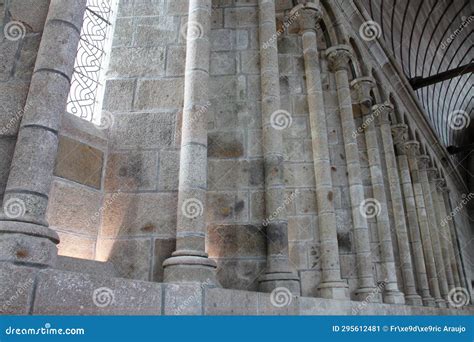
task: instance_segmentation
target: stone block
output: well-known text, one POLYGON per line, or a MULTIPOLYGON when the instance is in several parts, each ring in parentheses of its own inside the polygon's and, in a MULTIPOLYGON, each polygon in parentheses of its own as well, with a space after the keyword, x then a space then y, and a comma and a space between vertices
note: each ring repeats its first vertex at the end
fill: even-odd
POLYGON ((18 266, 8 263, 0 263, 0 314, 5 315, 25 315, 29 314, 31 303, 33 297, 34 285, 37 269, 22 266, 18 266))
POLYGON ((205 290, 204 315, 211 315, 219 316, 223 315, 258 315, 258 293, 245 291, 231 290, 216 288, 209 288, 205 290))
POLYGON ((180 164, 179 166, 180 159, 180 155, 179 151, 161 151, 160 153, 158 186, 159 190, 167 190, 165 191, 174 190, 178 190, 179 182, 179 172, 180 164))
POLYGON ((305 270, 299 271, 301 286, 302 296, 307 297, 317 297, 319 293, 318 291, 318 287, 320 283, 321 279, 321 273, 318 268, 318 270, 305 270))
POLYGON ((28 29, 27 32, 32 32, 37 33, 42 32, 48 12, 50 2, 46 0, 24 0, 22 1, 14 1, 10 3, 8 8, 12 20, 19 21, 23 23, 28 29))
POLYGON ((134 107, 139 110, 148 110, 170 108, 181 109, 183 105, 184 87, 184 83, 182 78, 174 78, 172 79, 142 80, 138 82, 137 94, 134 107))
POLYGON ((258 25, 258 12, 255 8, 249 7, 244 7, 240 8, 226 8, 224 11, 224 28, 234 28, 255 27, 258 25))
POLYGON ((214 133, 208 133, 208 157, 213 158, 235 158, 242 157, 244 154, 243 137, 241 133, 237 132, 218 132, 214 133))
POLYGON ((104 155, 102 151, 93 147, 70 138, 64 136, 60 136, 59 143, 54 172, 54 175, 72 181, 98 189, 101 189, 102 170, 104 155))
POLYGON ((211 257, 220 258, 224 258, 249 257, 254 256, 265 257, 266 245, 266 239, 261 226, 245 225, 213 225, 208 227, 207 245, 209 249, 209 253, 211 257))
POLYGON ((111 152, 108 156, 105 178, 105 190, 109 192, 117 191, 146 190, 155 190, 158 177, 158 151, 130 151, 128 152, 111 152))
POLYGON ((260 55, 258 51, 248 50, 241 52, 241 71, 246 74, 260 74, 260 55))
POLYGON ((144 17, 135 19, 135 25, 136 27, 134 44, 137 46, 156 46, 158 45, 163 46, 177 42, 178 36, 180 34, 179 25, 179 17, 169 16, 161 16, 157 17, 144 17))
POLYGON ((96 259, 102 261, 107 261, 111 262, 116 270, 118 277, 130 279, 145 280, 150 280, 151 251, 151 239, 120 240, 104 239, 99 239, 97 243, 97 254, 96 259))
POLYGON ((101 151, 105 151, 107 148, 107 131, 100 129, 93 123, 71 114, 66 112, 61 115, 60 122, 60 134, 67 137, 75 140, 80 141, 90 146, 95 147, 101 151))
POLYGON ((211 50, 214 51, 226 51, 233 50, 235 46, 236 36, 236 31, 231 29, 215 29, 210 32, 211 50))
POLYGON ((212 52, 210 56, 210 75, 232 75, 236 73, 236 58, 235 53, 231 52, 212 52))
POLYGON ((107 80, 106 85, 103 103, 103 109, 114 112, 119 111, 130 111, 132 108, 132 101, 133 101, 136 84, 136 80, 107 80))
MULTIPOLYGON (((113 40, 112 47, 123 46, 131 46, 133 42, 133 33, 134 31, 133 18, 117 18, 114 32, 113 36, 113 40)), ((115 52, 113 49, 111 56, 113 57, 115 52)))
POLYGON ((47 216, 50 226, 56 229, 72 233, 85 235, 91 237, 97 235, 100 223, 100 215, 102 212, 102 193, 73 183, 57 180, 53 182, 50 194, 47 216))
POLYGON ((232 222, 243 212, 247 212, 248 202, 241 199, 239 199, 238 195, 234 192, 218 192, 208 191, 207 196, 207 205, 208 203, 207 218, 208 222, 221 223, 228 222, 232 222))
POLYGON ((114 277, 116 273, 112 263, 108 262, 101 262, 93 260, 82 259, 64 256, 58 256, 55 268, 59 270, 89 274, 98 276, 107 277, 114 277))
POLYGON ((165 47, 117 47, 113 49, 107 74, 108 78, 123 77, 152 77, 163 76, 165 72, 165 63, 166 51, 165 47))
POLYGON ((58 247, 58 252, 60 256, 64 256, 77 258, 93 260, 95 258, 96 244, 96 236, 92 237, 88 237, 74 234, 73 233, 57 231, 60 238, 60 242, 57 247, 58 247))
POLYGON ((203 286, 198 284, 194 285, 176 284, 164 284, 164 315, 202 315, 203 311, 203 286))
POLYGON ((110 137, 110 146, 115 149, 140 148, 144 149, 155 148, 168 147, 173 144, 173 137, 175 126, 175 118, 176 114, 172 113, 155 113, 146 113, 118 114, 114 116, 114 125, 110 137))
POLYGON ((167 15, 180 15, 180 16, 188 14, 189 0, 172 0, 174 1, 169 1, 167 2, 166 11, 167 15))
POLYGON ((3 115, 0 115, 0 135, 7 136, 16 136, 19 128, 22 117, 23 117, 24 109, 29 88, 29 84, 21 82, 7 82, 5 83, 0 83, 0 111, 3 115))
POLYGON ((162 310, 162 285, 157 283, 129 280, 117 278, 101 277, 90 275, 49 269, 40 272, 36 292, 33 314, 38 315, 160 315, 162 310))
POLYGON ((185 71, 186 51, 186 46, 169 46, 167 54, 166 75, 169 76, 183 76, 185 71))
MULTIPOLYGON (((165 0, 134 0, 134 14, 136 17, 145 16, 156 16, 165 14, 164 10, 165 6, 165 0)), ((178 2, 181 0, 175 0, 172 2, 178 2)))
POLYGON ((299 297, 295 296, 290 293, 288 289, 284 290, 281 287, 276 289, 271 293, 258 293, 258 314, 261 315, 279 316, 282 315, 296 315, 298 311, 299 301, 299 297))
POLYGON ((217 277, 220 283, 224 288, 245 290, 250 291, 259 291, 259 276, 264 273, 266 262, 265 257, 259 257, 261 258, 241 259, 236 258, 234 259, 216 259, 218 267, 217 270, 217 277))
POLYGON ((265 199, 264 195, 265 195, 263 191, 255 191, 257 192, 252 192, 250 195, 250 220, 253 224, 254 223, 262 224, 265 217, 264 218, 265 212, 265 199))
POLYGON ((116 193, 112 194, 107 194, 104 199, 104 205, 103 220, 101 232, 101 236, 105 238, 150 236, 158 234, 163 237, 173 237, 175 233, 177 207, 177 194, 173 193, 116 193), (160 207, 160 210, 155 209, 160 207))

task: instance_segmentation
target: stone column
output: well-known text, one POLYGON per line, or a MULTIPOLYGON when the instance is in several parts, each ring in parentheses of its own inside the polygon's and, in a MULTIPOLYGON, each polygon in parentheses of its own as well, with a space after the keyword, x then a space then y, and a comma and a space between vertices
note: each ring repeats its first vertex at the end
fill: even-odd
POLYGON ((439 234, 439 227, 435 212, 432 194, 432 189, 429 182, 427 171, 430 159, 428 155, 422 155, 418 157, 420 182, 421 182, 427 215, 435 262, 440 291, 442 298, 446 299, 448 292, 448 286, 445 267, 443 257, 439 234))
POLYGON ((443 210, 444 204, 440 202, 441 198, 440 189, 444 184, 444 180, 440 180, 438 177, 438 171, 434 168, 429 168, 427 171, 433 200, 433 204, 435 213, 438 232, 444 265, 445 267, 448 291, 455 287, 454 280, 453 270, 451 264, 448 240, 450 243, 449 229, 443 222, 446 216, 443 210))
POLYGON ((171 258, 164 261, 164 282, 197 282, 218 285, 215 274, 216 266, 214 261, 210 259, 205 251, 206 219, 207 167, 207 111, 209 92, 209 81, 210 45, 209 36, 210 30, 211 0, 190 0, 187 32, 183 118, 180 161, 178 202, 177 219, 177 236, 176 249, 171 258))
POLYGON ((419 143, 416 141, 408 141, 405 144, 413 185, 415 199, 422 242, 425 258, 425 262, 431 291, 435 299, 436 305, 440 307, 446 307, 445 301, 441 297, 436 267, 432 241, 430 233, 429 223, 426 209, 424 196, 420 178, 418 163, 419 151, 419 143))
POLYGON ((2 207, 3 211, 0 217, 0 260, 42 266, 51 266, 55 264, 57 253, 56 245, 59 241, 58 235, 49 228, 45 216, 52 179, 58 144, 58 132, 60 121, 60 116, 65 110, 86 5, 86 0, 51 0, 49 9, 37 57, 23 116, 21 123, 2 207))
POLYGON ((281 110, 280 103, 280 95, 275 5, 274 0, 259 0, 260 44, 261 87, 262 99, 262 118, 264 165, 265 173, 265 209, 267 217, 275 217, 266 225, 267 245, 267 262, 266 273, 259 279, 261 291, 270 292, 278 287, 285 287, 295 294, 300 294, 300 285, 298 276, 292 270, 289 264, 288 237, 288 223, 286 215, 285 203, 284 164, 282 131, 271 122, 280 115, 288 115, 281 110))
POLYGON ((424 254, 418 219, 417 209, 408 160, 406 153, 405 144, 408 138, 408 127, 404 124, 391 125, 391 129, 397 154, 397 160, 399 168, 401 185, 402 185, 406 214, 410 235, 411 244, 416 274, 418 289, 422 297, 423 305, 435 307, 435 300, 431 295, 428 280, 424 254))
MULTIPOLYGON (((454 223, 453 218, 448 220, 448 224, 450 232, 452 242, 453 252, 456 260, 456 264, 458 271, 461 285, 459 286, 469 289, 468 281, 465 275, 463 268, 463 264, 462 259, 460 253, 461 253, 460 248, 457 237, 456 229, 454 223)), ((449 194, 449 188, 445 188, 447 189, 443 192, 446 208, 449 216, 453 211, 453 209, 449 194)))
POLYGON ((364 190, 361 175, 361 170, 359 158, 359 152, 356 138, 353 134, 356 130, 353 115, 351 94, 349 84, 347 67, 351 55, 350 48, 345 45, 340 45, 329 48, 326 52, 330 67, 335 74, 338 100, 341 119, 344 143, 347 165, 351 207, 354 229, 354 239, 356 254, 358 281, 358 287, 355 293, 355 297, 359 300, 365 300, 369 294, 373 294, 375 290, 370 243, 368 223, 361 207, 364 203, 364 190))
POLYGON ((322 14, 319 3, 308 3, 304 5, 298 5, 290 12, 290 17, 298 15, 299 23, 302 34, 303 50, 308 98, 309 115, 312 138, 312 146, 316 186, 316 198, 318 210, 319 230, 321 249, 321 280, 318 290, 322 298, 345 299, 349 297, 347 283, 341 277, 336 221, 333 199, 333 191, 325 110, 324 105, 319 56, 317 44, 316 27, 317 21, 321 19, 322 14))
POLYGON ((381 270, 385 285, 383 289, 383 299, 385 303, 398 304, 405 304, 404 294, 398 288, 397 277, 390 225, 383 173, 380 157, 380 150, 378 144, 375 126, 375 118, 380 114, 372 110, 372 99, 370 95, 370 91, 375 85, 375 81, 370 77, 360 77, 351 82, 358 96, 361 110, 363 115, 364 131, 370 172, 373 194, 373 196, 380 210, 376 214, 376 218, 381 260, 381 270))
POLYGON ((414 268, 411 256, 409 238, 405 219, 407 216, 404 208, 400 180, 397 164, 389 118, 394 109, 393 105, 389 103, 378 104, 372 107, 372 113, 378 113, 379 124, 382 140, 383 150, 388 177, 389 187, 392 203, 392 207, 400 259, 406 303, 410 305, 422 305, 422 298, 417 294, 414 273, 414 268))

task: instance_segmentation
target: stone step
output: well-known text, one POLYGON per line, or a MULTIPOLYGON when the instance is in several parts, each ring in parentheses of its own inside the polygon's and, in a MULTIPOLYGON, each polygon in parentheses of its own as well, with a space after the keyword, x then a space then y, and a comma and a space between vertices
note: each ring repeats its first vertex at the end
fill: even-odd
POLYGON ((92 260, 82 259, 64 256, 58 256, 56 268, 59 270, 70 271, 74 272, 90 274, 105 277, 116 277, 117 275, 115 268, 111 262, 103 262, 92 260))

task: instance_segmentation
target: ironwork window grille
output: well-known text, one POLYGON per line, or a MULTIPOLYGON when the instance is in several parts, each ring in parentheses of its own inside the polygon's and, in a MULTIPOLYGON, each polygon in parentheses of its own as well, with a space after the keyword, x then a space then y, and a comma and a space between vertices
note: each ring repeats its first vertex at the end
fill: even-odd
POLYGON ((105 75, 110 53, 114 22, 117 6, 117 0, 88 0, 75 64, 67 106, 67 112, 97 124, 100 124, 101 116, 101 110, 105 84, 105 75))

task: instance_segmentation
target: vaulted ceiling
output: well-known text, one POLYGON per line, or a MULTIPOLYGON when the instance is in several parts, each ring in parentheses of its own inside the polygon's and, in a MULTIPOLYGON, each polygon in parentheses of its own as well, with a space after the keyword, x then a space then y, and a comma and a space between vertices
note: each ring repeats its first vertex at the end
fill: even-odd
POLYGON ((354 0, 363 6, 371 17, 380 27, 380 38, 397 61, 413 87, 434 129, 445 146, 466 144, 473 141, 473 74, 473 55, 474 1, 466 0, 354 0))

